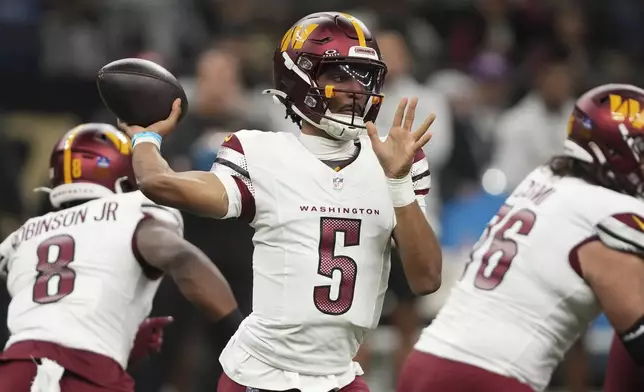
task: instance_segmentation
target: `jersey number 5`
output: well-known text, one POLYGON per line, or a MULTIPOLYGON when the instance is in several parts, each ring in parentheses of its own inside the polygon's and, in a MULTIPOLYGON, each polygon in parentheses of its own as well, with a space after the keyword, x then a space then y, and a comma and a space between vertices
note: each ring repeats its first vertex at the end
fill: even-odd
POLYGON ((517 242, 507 235, 508 230, 518 225, 514 232, 517 235, 527 236, 533 228, 536 220, 536 216, 534 212, 528 209, 521 209, 507 216, 513 208, 505 203, 500 209, 496 216, 490 221, 478 243, 474 246, 471 259, 484 248, 485 251, 481 257, 481 263, 476 275, 474 283, 475 287, 484 290, 494 290, 503 280, 519 250, 517 242), (490 261, 496 261, 490 271, 490 261), (492 232, 495 232, 491 241, 489 239, 492 232), (505 219, 505 224, 501 224, 505 219))
POLYGON ((337 286, 337 294, 332 297, 332 285, 315 286, 313 293, 313 298, 316 308, 323 313, 331 315, 340 315, 345 313, 351 308, 354 296, 357 271, 357 265, 354 259, 347 256, 335 255, 336 238, 338 233, 344 233, 344 247, 358 246, 360 241, 361 220, 355 219, 322 217, 320 221, 320 232, 319 255, 318 274, 333 279, 334 271, 338 271, 340 276, 339 283, 333 286, 337 286))
POLYGON ((76 274, 68 265, 74 261, 75 251, 75 241, 70 235, 57 235, 46 240, 39 245, 37 249, 37 253, 38 263, 36 268, 38 273, 33 290, 33 301, 40 304, 46 304, 56 302, 73 292, 76 274))

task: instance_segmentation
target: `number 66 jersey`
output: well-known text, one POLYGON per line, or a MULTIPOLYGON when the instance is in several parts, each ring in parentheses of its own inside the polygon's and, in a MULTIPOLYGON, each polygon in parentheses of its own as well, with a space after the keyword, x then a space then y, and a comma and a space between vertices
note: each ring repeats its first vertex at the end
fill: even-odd
POLYGON ((644 230, 644 204, 633 197, 590 184, 578 178, 556 176, 545 166, 532 172, 507 199, 505 204, 491 220, 471 253, 471 258, 462 276, 434 321, 423 332, 416 346, 416 350, 454 361, 471 365, 518 380, 538 391, 546 389, 552 373, 566 352, 601 310, 590 286, 582 279, 576 249, 589 241, 597 240, 599 234, 632 239, 644 230))

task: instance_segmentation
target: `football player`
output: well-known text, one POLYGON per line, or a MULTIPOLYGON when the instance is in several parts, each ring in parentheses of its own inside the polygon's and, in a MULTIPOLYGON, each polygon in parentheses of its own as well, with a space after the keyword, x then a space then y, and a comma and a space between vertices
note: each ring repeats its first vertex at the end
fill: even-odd
POLYGON ((440 287, 441 253, 437 240, 422 211, 430 185, 429 167, 421 149, 430 139, 429 127, 435 116, 431 115, 412 133, 416 100, 401 100, 388 138, 381 140, 373 123, 380 107, 386 69, 374 37, 361 21, 345 13, 325 12, 305 16, 286 32, 274 55, 274 89, 267 90, 301 128, 301 135, 244 130, 231 134, 221 146, 211 172, 173 172, 159 153, 162 137, 172 131, 180 113, 179 101, 175 101, 169 118, 146 128, 120 124, 133 138, 134 170, 144 195, 159 203, 213 218, 242 218, 255 228, 253 313, 246 318, 219 358, 225 373, 218 384, 221 392, 243 392, 250 389, 318 391, 368 391, 359 366, 352 361, 367 332, 378 325, 390 267, 391 237, 395 239, 410 286, 416 294, 429 294, 440 287))
POLYGON ((598 314, 603 311, 619 335, 625 349, 637 364, 644 363, 644 207, 641 199, 644 189, 644 117, 640 111, 644 106, 644 90, 630 85, 611 84, 594 88, 579 98, 570 119, 564 155, 553 158, 550 163, 534 170, 514 191, 490 222, 471 253, 471 258, 461 278, 435 320, 425 329, 405 365, 399 381, 398 392, 442 391, 542 391, 547 387, 552 373, 570 347, 598 314))
MULTIPOLYGON (((130 140, 121 132, 109 124, 83 124, 66 133, 53 150, 50 163, 51 188, 48 193, 54 211, 42 216, 31 218, 0 245, 0 262, 11 298, 7 321, 11 336, 0 359, 0 391, 29 392, 32 382, 36 391, 81 391, 133 391, 133 382, 125 371, 138 327, 150 312, 154 295, 164 273, 170 275, 185 296, 200 307, 214 320, 220 320, 219 329, 229 322, 228 333, 232 336, 242 318, 227 283, 213 263, 200 251, 183 239, 183 221, 178 211, 156 205, 138 191, 132 170, 130 140)), ((155 319, 144 322, 139 339, 143 345, 160 345, 158 330, 168 319, 155 319)))

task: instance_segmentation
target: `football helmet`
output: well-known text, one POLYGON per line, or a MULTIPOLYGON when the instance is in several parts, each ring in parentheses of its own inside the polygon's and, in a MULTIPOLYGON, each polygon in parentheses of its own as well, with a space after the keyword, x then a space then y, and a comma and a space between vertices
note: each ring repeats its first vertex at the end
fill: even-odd
POLYGON ((50 169, 49 173, 51 188, 38 188, 37 190, 49 192, 50 201, 53 207, 58 208, 65 203, 93 199, 108 196, 113 194, 133 191, 137 189, 136 181, 132 167, 130 141, 127 136, 111 125, 100 123, 88 123, 77 126, 66 133, 55 146, 50 157, 50 169))
POLYGON ((336 12, 321 12, 309 15, 296 22, 286 33, 275 51, 273 62, 274 89, 265 90, 264 93, 272 94, 277 101, 286 106, 287 114, 297 123, 303 120, 324 131, 332 137, 341 140, 354 140, 364 128, 367 121, 375 121, 382 103, 382 90, 387 69, 383 61, 375 38, 361 21, 347 14, 336 12), (356 82, 360 89, 341 89, 329 84, 322 86, 318 81, 320 76, 331 69, 356 82), (353 114, 333 113, 329 110, 331 100, 336 93, 350 94, 353 98, 353 114))
POLYGON ((600 185, 620 192, 639 197, 644 196, 644 167, 642 159, 644 152, 644 90, 635 86, 623 84, 607 84, 590 90, 578 99, 569 121, 567 139, 565 143, 565 155, 583 162, 588 175, 600 185))

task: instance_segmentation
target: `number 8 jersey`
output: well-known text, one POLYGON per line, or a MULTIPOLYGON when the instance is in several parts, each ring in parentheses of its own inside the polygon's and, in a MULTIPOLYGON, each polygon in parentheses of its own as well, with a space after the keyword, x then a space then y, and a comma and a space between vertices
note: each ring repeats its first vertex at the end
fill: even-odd
POLYGON ((158 206, 147 199, 139 191, 105 197, 30 219, 0 245, 0 265, 7 281, 7 288, 12 298, 8 310, 8 326, 11 335, 7 344, 7 348, 15 343, 30 340, 50 342, 69 348, 93 352, 113 359, 125 369, 138 327, 151 310, 153 298, 160 282, 161 272, 149 266, 137 254, 135 235, 138 224, 145 216, 163 221, 173 226, 183 234, 183 221, 178 211, 158 206))
MULTIPOLYGON (((292 134, 254 131, 240 131, 228 137, 219 150, 213 171, 223 181, 229 195, 239 194, 239 205, 232 214, 247 219, 255 229, 253 264, 254 277, 253 294, 253 312, 245 321, 222 355, 222 363, 227 374, 238 383, 259 388, 280 390, 300 387, 291 385, 261 384, 266 378, 249 379, 238 371, 242 359, 235 358, 233 346, 241 348, 255 358, 275 368, 307 375, 336 375, 348 371, 365 333, 376 326, 379 320, 390 269, 390 244, 396 218, 384 174, 366 136, 360 138, 361 149, 356 159, 342 170, 336 171, 319 160, 292 134)), ((412 168, 417 196, 424 197, 429 189, 429 174, 427 162, 422 155, 412 168)))
POLYGON ((590 286, 581 277, 576 249, 587 242, 605 238, 604 231, 610 228, 616 237, 635 238, 634 229, 644 232, 644 221, 638 229, 637 220, 644 215, 644 204, 635 198, 570 177, 556 177, 546 166, 532 172, 507 199, 506 203, 489 223, 474 249, 461 279, 454 288, 435 320, 424 331, 414 349, 454 361, 465 363, 518 380, 539 391, 547 387, 552 373, 566 352, 601 310, 590 286))

